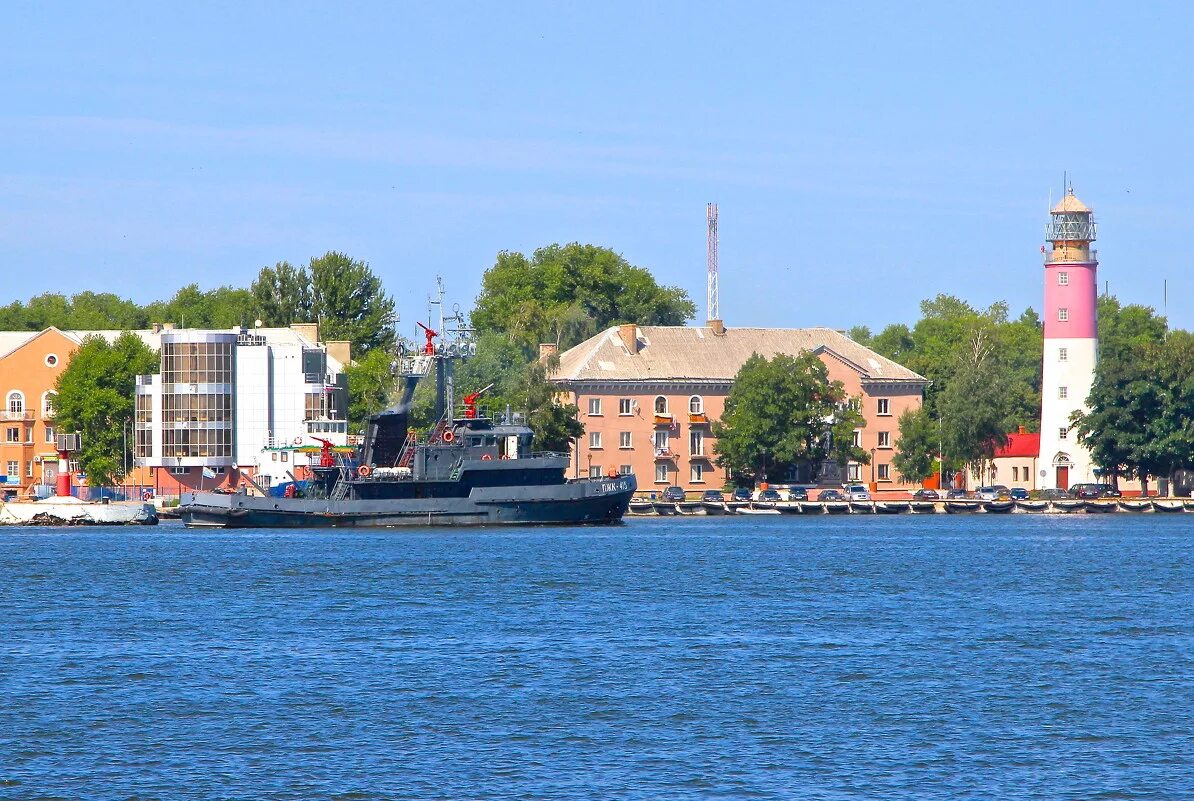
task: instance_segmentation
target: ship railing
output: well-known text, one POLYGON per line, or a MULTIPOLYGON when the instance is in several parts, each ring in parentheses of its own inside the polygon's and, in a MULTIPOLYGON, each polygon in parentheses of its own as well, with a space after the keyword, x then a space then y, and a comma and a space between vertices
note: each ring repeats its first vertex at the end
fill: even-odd
POLYGON ((569 452, 550 451, 535 451, 530 453, 531 458, 570 458, 569 452))

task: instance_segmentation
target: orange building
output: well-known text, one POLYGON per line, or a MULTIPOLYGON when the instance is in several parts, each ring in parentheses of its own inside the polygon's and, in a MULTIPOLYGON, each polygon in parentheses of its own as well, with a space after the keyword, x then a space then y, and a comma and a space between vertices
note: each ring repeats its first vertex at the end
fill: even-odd
MULTIPOLYGON (((563 353, 552 379, 577 407, 586 431, 573 452, 574 475, 605 475, 611 472, 635 474, 641 491, 661 490, 673 484, 692 492, 722 488, 728 477, 716 461, 711 425, 723 412, 726 398, 741 367, 754 352, 768 358, 778 354, 815 353, 826 366, 830 380, 842 381, 847 394, 859 402, 865 425, 854 432, 855 442, 872 456, 870 466, 850 462, 839 479, 873 484, 878 492, 901 492, 915 487, 900 481, 891 461, 899 434, 897 420, 904 411, 919 408, 927 379, 830 329, 727 328, 718 320, 708 326, 687 327, 626 325, 610 328, 563 353)), ((809 483, 813 478, 808 470, 793 476, 770 476, 774 483, 809 483)))

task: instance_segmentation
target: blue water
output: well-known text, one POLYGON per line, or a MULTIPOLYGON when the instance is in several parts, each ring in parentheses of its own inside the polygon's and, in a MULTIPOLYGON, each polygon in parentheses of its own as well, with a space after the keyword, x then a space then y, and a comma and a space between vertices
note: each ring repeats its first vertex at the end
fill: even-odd
POLYGON ((1194 516, 1016 517, 775 518, 634 520, 619 528, 397 533, 283 532, 192 532, 175 525, 139 529, 0 530, 0 798, 169 799, 1194 799, 1194 516))

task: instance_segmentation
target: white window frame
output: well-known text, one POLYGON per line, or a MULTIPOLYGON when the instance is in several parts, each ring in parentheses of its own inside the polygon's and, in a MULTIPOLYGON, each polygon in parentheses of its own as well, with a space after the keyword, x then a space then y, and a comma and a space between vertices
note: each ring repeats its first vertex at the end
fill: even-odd
POLYGON ((666 484, 670 483, 667 475, 668 473, 668 465, 665 463, 655 465, 655 478, 654 483, 659 484, 666 484))
POLYGON ((1068 307, 1058 307, 1058 322, 1068 322, 1069 318, 1068 313, 1068 307))
POLYGON ((633 415, 633 402, 631 398, 619 398, 619 408, 618 412, 619 416, 629 416, 633 415))
POLYGON ((877 448, 891 448, 891 437, 889 431, 881 431, 877 433, 877 448))
POLYGON ((704 432, 695 428, 690 430, 689 444, 690 454, 694 456, 704 456, 704 432))
POLYGON ((600 465, 589 464, 589 478, 598 478, 602 477, 602 469, 600 465))
POLYGON ((690 483, 705 483, 704 475, 705 467, 702 463, 694 463, 690 465, 690 483))
POLYGON ((703 400, 702 396, 694 395, 689 398, 689 414, 704 414, 703 400))
POLYGON ((53 399, 57 397, 57 392, 53 390, 49 390, 41 395, 41 413, 43 418, 53 418, 56 414, 56 410, 54 406, 53 399))
POLYGON ((851 482, 857 482, 861 480, 860 473, 861 475, 861 467, 860 463, 854 462, 847 463, 847 480, 851 482))
POLYGON ((6 467, 6 475, 9 477, 13 477, 20 478, 20 460, 8 460, 6 467))
POLYGON ((23 415, 26 410, 26 400, 23 392, 19 390, 10 390, 5 397, 5 409, 11 414, 16 415, 18 414, 23 415))
POLYGON ((1058 285, 1063 286, 1069 286, 1069 276, 1068 272, 1064 271, 1059 271, 1057 275, 1058 279, 1058 285))
POLYGON ((877 416, 891 416, 890 407, 890 398, 877 398, 877 416))
POLYGON ((591 431, 589 434, 589 448, 592 450, 598 450, 602 449, 602 432, 598 431, 591 431))
POLYGON ((56 438, 56 427, 48 425, 45 428, 45 443, 56 445, 57 441, 56 438))
POLYGON ((659 395, 654 399, 653 404, 654 414, 667 415, 669 407, 668 399, 664 395, 659 395), (659 408, 662 405, 662 409, 659 408))
POLYGON ((601 410, 601 398, 594 397, 588 399, 588 409, 587 416, 603 416, 601 410))
POLYGON ((622 449, 632 449, 632 433, 628 431, 619 432, 619 447, 622 449))
POLYGON ((184 467, 179 466, 177 467, 169 467, 169 473, 174 476, 184 476, 189 475, 189 467, 184 467))
POLYGON ((624 464, 619 466, 619 475, 631 475, 633 471, 632 466, 628 464, 624 464))
POLYGON ((890 464, 879 464, 877 467, 877 481, 891 481, 890 468, 890 464))
POLYGON ((5 426, 5 437, 4 442, 8 444, 20 444, 21 428, 18 424, 17 426, 5 426))
POLYGON ((670 449, 669 434, 667 431, 655 431, 654 436, 653 445, 656 450, 670 449))

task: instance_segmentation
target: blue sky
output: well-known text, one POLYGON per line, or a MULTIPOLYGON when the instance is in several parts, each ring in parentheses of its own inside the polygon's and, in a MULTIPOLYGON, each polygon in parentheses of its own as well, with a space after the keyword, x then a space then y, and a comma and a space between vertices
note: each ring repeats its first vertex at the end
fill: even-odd
POLYGON ((1191 10, 1178 4, 848 4, 667 4, 334 4, 6 4, 0 12, 5 38, 0 65, 0 303, 46 291, 109 290, 144 301, 168 296, 183 283, 247 285, 262 265, 340 250, 369 262, 398 300, 407 330, 439 272, 453 297, 468 306, 496 253, 573 240, 607 245, 695 296, 704 319, 705 202, 717 201, 721 211, 722 313, 729 325, 846 326, 916 320, 919 300, 943 290, 982 305, 1005 298, 1016 311, 1041 302, 1040 246, 1050 192, 1056 200, 1065 170, 1100 222, 1100 277, 1121 300, 1161 306, 1164 279, 1172 323, 1194 328, 1191 127, 1191 10))

